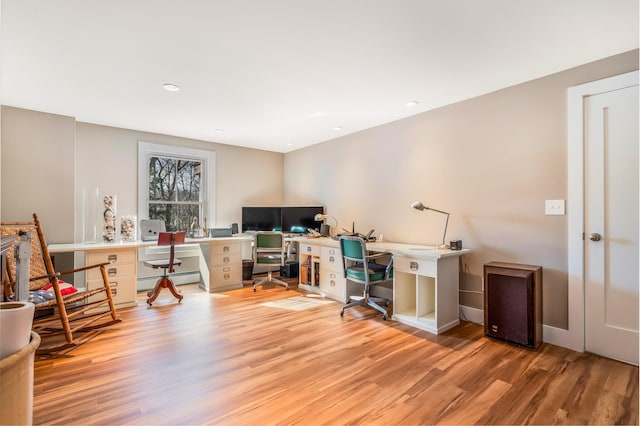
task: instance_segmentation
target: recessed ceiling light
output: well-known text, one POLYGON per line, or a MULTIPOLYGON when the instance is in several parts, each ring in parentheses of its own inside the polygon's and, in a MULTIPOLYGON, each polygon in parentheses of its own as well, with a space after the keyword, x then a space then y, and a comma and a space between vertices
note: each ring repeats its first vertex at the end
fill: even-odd
POLYGON ((216 128, 215 131, 219 133, 224 133, 224 129, 218 128, 216 128))
POLYGON ((333 130, 335 131, 339 131, 343 129, 344 128, 340 126, 337 126, 333 127, 333 130))
POLYGON ((413 107, 419 104, 419 102, 417 101, 410 101, 406 103, 406 107, 413 107))
POLYGON ((180 87, 174 84, 170 83, 166 83, 162 85, 165 90, 175 92, 180 90, 180 87))

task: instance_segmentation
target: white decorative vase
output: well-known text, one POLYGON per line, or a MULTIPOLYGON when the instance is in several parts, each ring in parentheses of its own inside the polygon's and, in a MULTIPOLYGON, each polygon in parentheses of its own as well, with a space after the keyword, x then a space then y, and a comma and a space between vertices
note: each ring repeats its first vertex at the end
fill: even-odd
POLYGON ((103 214, 103 242, 111 243, 116 241, 116 205, 117 204, 115 195, 105 195, 103 198, 103 203, 104 207, 103 214))
POLYGON ((82 223, 82 243, 97 243, 99 234, 98 231, 98 224, 103 222, 102 221, 98 222, 99 217, 102 217, 101 203, 99 196, 99 189, 95 188, 91 190, 84 188, 82 194, 82 204, 83 208, 81 217, 82 223))
POLYGON ((18 351, 29 344, 30 339, 35 307, 34 303, 26 302, 0 302, 0 360, 18 351))

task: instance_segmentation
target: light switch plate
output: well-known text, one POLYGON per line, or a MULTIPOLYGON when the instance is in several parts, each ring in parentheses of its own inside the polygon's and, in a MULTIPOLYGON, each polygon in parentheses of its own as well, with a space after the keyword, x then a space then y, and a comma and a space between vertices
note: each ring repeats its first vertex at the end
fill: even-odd
POLYGON ((565 215, 565 200, 545 200, 545 215, 565 215))

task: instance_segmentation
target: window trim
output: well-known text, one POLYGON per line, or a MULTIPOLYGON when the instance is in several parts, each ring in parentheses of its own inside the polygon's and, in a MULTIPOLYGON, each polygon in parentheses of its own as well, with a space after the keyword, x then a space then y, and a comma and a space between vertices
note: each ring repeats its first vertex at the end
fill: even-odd
POLYGON ((138 141, 138 221, 144 219, 148 219, 149 197, 149 188, 148 161, 151 156, 163 156, 180 158, 201 161, 203 164, 204 179, 201 180, 202 188, 201 196, 204 196, 204 209, 203 213, 209 227, 216 223, 215 194, 216 158, 216 152, 206 150, 154 143, 142 141, 138 141))

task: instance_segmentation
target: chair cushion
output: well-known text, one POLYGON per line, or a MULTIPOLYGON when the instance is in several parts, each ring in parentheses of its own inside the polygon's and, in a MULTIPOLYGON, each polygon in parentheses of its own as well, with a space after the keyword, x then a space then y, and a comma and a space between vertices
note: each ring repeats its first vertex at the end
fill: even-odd
MULTIPOLYGON (((39 290, 31 291, 29 293, 29 301, 37 305, 43 303, 50 301, 55 299, 55 295, 53 291, 53 284, 48 284, 43 287, 39 290)), ((71 284, 65 282, 61 280, 59 280, 60 291, 62 296, 63 296, 75 293, 79 291, 71 284)))
MULTIPOLYGON (((384 280, 384 277, 386 269, 386 265, 383 265, 375 263, 369 263, 368 267, 370 275, 369 280, 371 282, 384 280)), ((356 280, 363 281, 365 280, 364 268, 363 265, 354 265, 347 268, 346 272, 347 278, 351 278, 356 280)))
POLYGON ((257 264, 281 264, 281 257, 279 253, 277 254, 258 254, 256 261, 257 264))
MULTIPOLYGON (((58 280, 60 291, 60 292, 62 296, 75 293, 78 291, 73 285, 65 282, 61 280, 58 280)), ((52 283, 44 286, 41 290, 50 291, 53 295, 53 287, 52 283)))
MULTIPOLYGON (((144 261, 144 265, 154 268, 169 268, 170 266, 170 260, 168 259, 160 259, 158 260, 152 260, 144 261)), ((180 266, 182 262, 181 259, 174 258, 173 266, 180 266)))
POLYGON ((29 291, 29 302, 36 304, 36 305, 50 301, 55 299, 55 296, 53 292, 44 290, 37 290, 33 291, 29 291))

